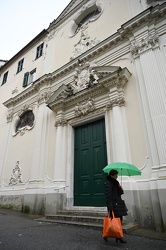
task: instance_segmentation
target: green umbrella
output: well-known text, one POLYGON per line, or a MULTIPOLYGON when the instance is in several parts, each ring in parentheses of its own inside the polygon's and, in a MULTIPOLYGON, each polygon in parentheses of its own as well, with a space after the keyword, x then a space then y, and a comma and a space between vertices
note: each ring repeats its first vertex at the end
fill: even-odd
POLYGON ((116 163, 111 163, 107 165, 107 166, 103 168, 103 170, 105 173, 109 173, 111 169, 112 170, 113 169, 118 171, 118 175, 125 176, 130 176, 141 175, 141 172, 138 168, 131 164, 123 162, 114 162, 116 163))

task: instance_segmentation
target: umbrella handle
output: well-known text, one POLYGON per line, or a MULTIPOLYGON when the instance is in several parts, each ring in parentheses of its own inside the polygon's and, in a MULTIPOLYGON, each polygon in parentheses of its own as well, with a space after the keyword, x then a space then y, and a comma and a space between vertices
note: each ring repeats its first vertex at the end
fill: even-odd
MULTIPOLYGON (((121 188, 122 186, 122 173, 121 174, 121 188)), ((122 171, 122 167, 121 170, 122 171)))

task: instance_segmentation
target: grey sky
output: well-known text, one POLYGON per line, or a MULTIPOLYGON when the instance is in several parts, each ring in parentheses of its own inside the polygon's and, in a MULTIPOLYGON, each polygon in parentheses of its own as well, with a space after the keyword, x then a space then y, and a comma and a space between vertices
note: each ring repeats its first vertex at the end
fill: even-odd
POLYGON ((8 60, 12 57, 28 43, 44 29, 47 29, 50 23, 59 16, 59 15, 68 4, 69 4, 70 0, 0 0, 0 28, 1 32, 0 41, 0 59, 8 60))

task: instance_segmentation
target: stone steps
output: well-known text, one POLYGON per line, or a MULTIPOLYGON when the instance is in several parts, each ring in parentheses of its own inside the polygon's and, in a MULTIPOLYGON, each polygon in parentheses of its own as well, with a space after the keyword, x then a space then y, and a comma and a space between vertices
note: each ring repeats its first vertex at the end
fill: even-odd
MULTIPOLYGON (((74 210, 65 210, 61 211, 58 211, 57 214, 46 214, 44 218, 37 219, 38 221, 52 223, 68 224, 69 225, 82 226, 90 228, 101 229, 102 231, 103 223, 103 218, 106 217, 107 217, 107 212, 103 211, 99 211, 85 210, 86 211, 80 210, 82 211, 74 210)), ((124 233, 128 233, 138 228, 138 224, 128 223, 124 221, 123 224, 123 229, 124 233)))
POLYGON ((102 224, 103 222, 103 217, 90 216, 80 215, 68 215, 58 214, 56 215, 46 215, 46 219, 52 220, 65 221, 76 222, 91 223, 102 224))

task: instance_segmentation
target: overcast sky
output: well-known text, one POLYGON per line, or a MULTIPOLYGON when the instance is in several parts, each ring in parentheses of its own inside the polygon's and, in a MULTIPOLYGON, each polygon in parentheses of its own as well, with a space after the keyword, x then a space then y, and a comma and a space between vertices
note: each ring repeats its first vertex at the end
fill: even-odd
POLYGON ((59 16, 59 15, 69 3, 71 0, 0 0, 0 59, 4 60, 8 60, 12 57, 28 43, 44 29, 47 29, 50 23, 59 16))

